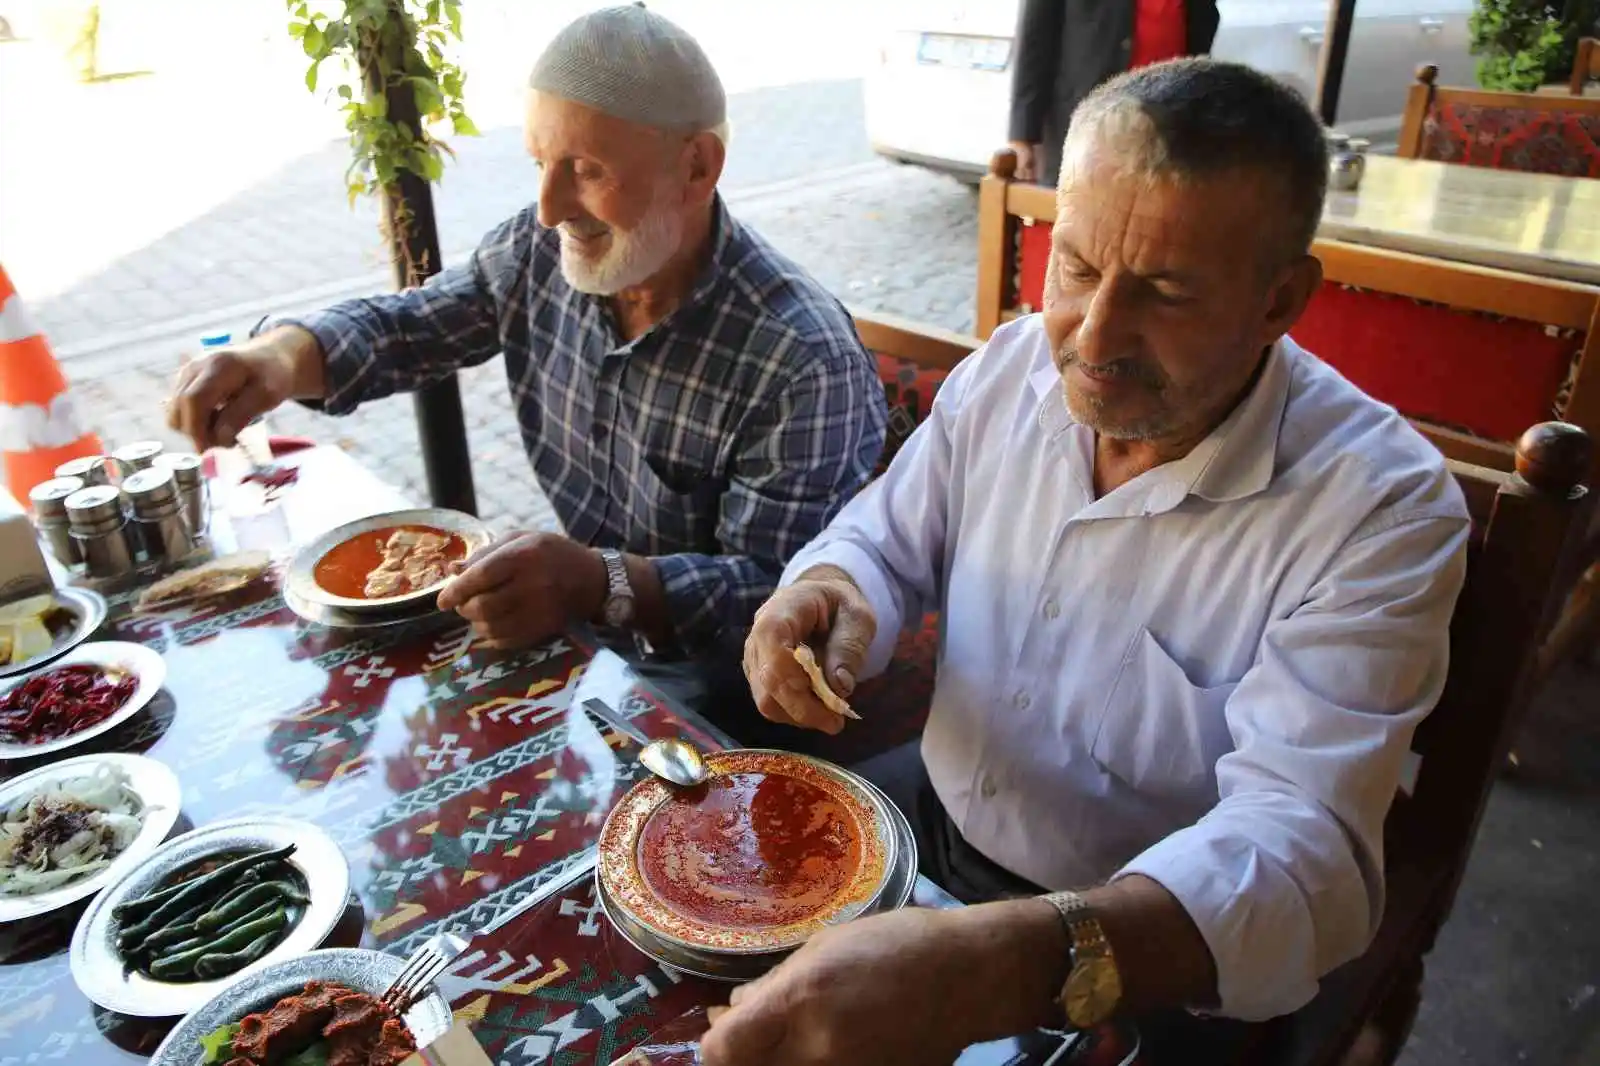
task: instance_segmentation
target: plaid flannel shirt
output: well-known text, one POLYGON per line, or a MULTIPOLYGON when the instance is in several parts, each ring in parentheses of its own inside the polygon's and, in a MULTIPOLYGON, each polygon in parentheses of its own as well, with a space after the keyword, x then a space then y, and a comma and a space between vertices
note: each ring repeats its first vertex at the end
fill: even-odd
POLYGON ((365 401, 424 386, 501 353, 531 465, 569 536, 588 545, 613 547, 652 557, 665 590, 678 645, 691 652, 743 634, 788 561, 869 478, 885 440, 886 408, 873 357, 862 346, 847 310, 809 275, 731 217, 718 199, 711 261, 685 303, 644 335, 624 343, 605 299, 576 292, 560 273, 558 234, 538 224, 532 206, 490 232, 468 261, 409 291, 348 302, 290 322, 313 332, 326 353, 327 412, 343 414, 365 401))

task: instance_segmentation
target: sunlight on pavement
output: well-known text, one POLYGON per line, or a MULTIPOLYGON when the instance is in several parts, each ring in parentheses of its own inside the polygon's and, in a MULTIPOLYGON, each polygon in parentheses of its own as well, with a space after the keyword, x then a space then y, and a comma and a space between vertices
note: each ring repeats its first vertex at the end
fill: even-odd
MULTIPOLYGON (((332 104, 304 89, 305 59, 285 31, 281 0, 232 0, 226 5, 193 0, 140 0, 139 5, 105 5, 102 54, 123 58, 125 70, 148 62, 154 74, 87 85, 72 81, 59 55, 43 40, 8 45, 0 55, 0 100, 28 102, 26 107, 0 107, 0 143, 6 150, 0 173, 0 231, 8 267, 32 301, 48 300, 148 246, 343 137, 342 119, 332 104), (161 37, 126 12, 160 11, 161 37)), ((876 28, 891 5, 865 5, 849 0, 661 0, 650 5, 699 36, 732 93, 802 81, 861 77, 875 45, 876 28)), ((482 130, 519 125, 527 67, 550 36, 574 16, 605 4, 584 0, 498 1, 468 4, 461 57, 469 77, 468 108, 482 130)), ((207 265, 226 266, 227 250, 198 246, 184 249, 207 265)))

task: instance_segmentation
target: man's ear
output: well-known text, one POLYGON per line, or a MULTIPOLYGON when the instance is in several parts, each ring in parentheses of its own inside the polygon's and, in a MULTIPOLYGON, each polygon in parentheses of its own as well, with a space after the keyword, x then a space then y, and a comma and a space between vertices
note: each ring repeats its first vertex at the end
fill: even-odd
POLYGON ((1266 316, 1262 324, 1263 346, 1274 343, 1292 329, 1320 288, 1323 280, 1322 263, 1310 253, 1301 256, 1277 275, 1268 303, 1266 316))
POLYGON ((707 131, 695 135, 689 139, 685 149, 687 161, 687 198, 694 203, 708 203, 712 200, 725 164, 726 149, 721 139, 714 133, 707 131))

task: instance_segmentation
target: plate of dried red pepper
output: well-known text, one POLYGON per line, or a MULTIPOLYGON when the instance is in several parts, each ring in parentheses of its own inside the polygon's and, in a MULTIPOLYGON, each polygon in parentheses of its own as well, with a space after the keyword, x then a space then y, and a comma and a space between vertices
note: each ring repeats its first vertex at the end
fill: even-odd
POLYGON ((158 693, 165 679, 165 663, 157 652, 143 645, 121 642, 98 642, 81 645, 52 664, 0 689, 0 761, 31 758, 68 748, 109 731, 141 710, 158 693))

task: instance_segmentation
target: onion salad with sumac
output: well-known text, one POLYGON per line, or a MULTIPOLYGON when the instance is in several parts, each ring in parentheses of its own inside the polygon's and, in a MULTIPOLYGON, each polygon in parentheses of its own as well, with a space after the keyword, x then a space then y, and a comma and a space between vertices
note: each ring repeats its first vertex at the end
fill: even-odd
POLYGON ((0 741, 16 744, 38 744, 60 739, 93 726, 115 713, 133 696, 139 684, 132 673, 108 670, 97 665, 75 664, 49 670, 31 677, 0 696, 0 741))

